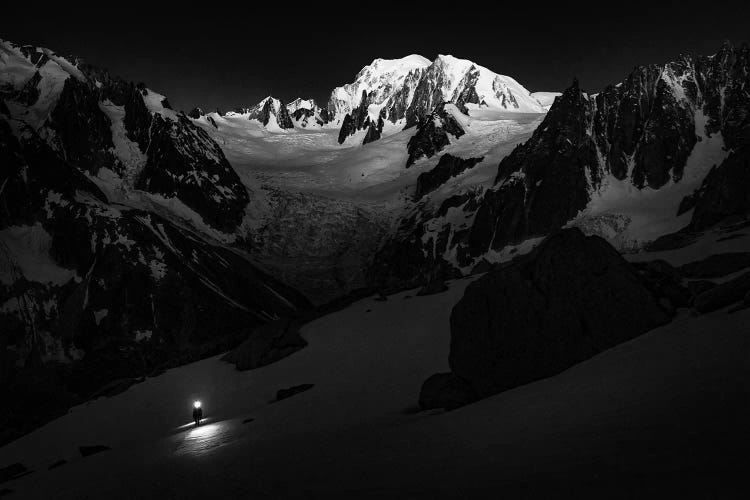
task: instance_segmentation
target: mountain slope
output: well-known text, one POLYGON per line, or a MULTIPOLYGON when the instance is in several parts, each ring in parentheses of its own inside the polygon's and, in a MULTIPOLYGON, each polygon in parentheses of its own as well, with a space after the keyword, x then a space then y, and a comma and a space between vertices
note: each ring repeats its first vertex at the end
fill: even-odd
MULTIPOLYGON (((747 45, 735 48, 726 43, 714 56, 693 58, 685 56, 671 63, 636 68, 622 84, 608 86, 601 94, 590 95, 582 91, 576 82, 557 99, 531 138, 500 162, 493 187, 479 193, 469 190, 454 199, 452 211, 464 214, 452 222, 443 216, 435 217, 425 213, 408 219, 411 229, 384 246, 383 260, 376 258, 377 275, 387 276, 392 254, 404 240, 420 241, 431 249, 435 242, 425 234, 442 235, 438 255, 417 258, 418 250, 414 249, 411 273, 430 274, 429 267, 443 267, 468 273, 479 262, 505 260, 515 251, 529 248, 535 240, 567 224, 579 226, 587 233, 601 235, 621 249, 638 248, 649 241, 688 226, 691 219, 690 200, 701 199, 701 193, 720 192, 722 188, 700 187, 714 164, 718 171, 731 150, 736 164, 738 155, 745 155, 750 137, 750 107, 747 45)), ((744 214, 743 203, 733 203, 731 213, 744 214)))
POLYGON ((165 98, 143 86, 125 82, 77 60, 63 58, 48 50, 0 42, 0 147, 2 183, 0 189, 0 335, 4 391, 14 408, 4 416, 2 441, 41 422, 113 380, 143 376, 164 363, 174 363, 246 334, 255 326, 281 316, 294 316, 310 304, 302 295, 262 271, 243 253, 220 242, 239 227, 249 201, 248 192, 216 143, 186 117, 171 110, 165 98))
MULTIPOLYGON (((470 61, 448 56, 440 55, 432 62, 420 56, 412 55, 401 59, 391 60, 376 59, 372 64, 363 68, 357 75, 353 83, 334 89, 328 103, 329 116, 334 123, 342 123, 346 115, 360 108, 365 108, 374 121, 380 116, 393 123, 404 122, 408 128, 428 115, 442 102, 454 103, 466 114, 469 108, 485 108, 497 111, 532 113, 545 113, 545 106, 516 81, 509 77, 497 74, 470 61)), ((543 96, 546 102, 549 97, 543 96)))

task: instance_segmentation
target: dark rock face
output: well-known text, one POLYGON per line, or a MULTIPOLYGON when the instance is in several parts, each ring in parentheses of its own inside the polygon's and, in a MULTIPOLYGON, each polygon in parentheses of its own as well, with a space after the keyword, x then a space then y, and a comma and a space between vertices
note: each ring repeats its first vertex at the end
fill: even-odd
POLYGON ((283 102, 279 100, 278 110, 275 109, 275 99, 269 96, 265 101, 262 106, 258 105, 258 106, 250 110, 249 119, 257 119, 265 126, 267 126, 270 120, 271 115, 275 116, 278 126, 283 129, 290 129, 295 128, 287 109, 283 102))
POLYGON ((194 107, 187 115, 189 117, 195 119, 199 119, 204 113, 202 109, 198 107, 194 107))
POLYGON ((433 375, 426 380, 422 386, 419 396, 419 405, 422 410, 437 409, 442 409, 451 410, 465 405, 474 401, 478 398, 469 384, 452 373, 439 373, 433 375))
MULTIPOLYGON (((638 67, 620 86, 611 86, 593 98, 581 92, 576 81, 556 102, 530 140, 501 161, 495 187, 485 198, 469 241, 473 255, 483 252, 492 240, 494 249, 531 237, 544 235, 566 223, 589 202, 591 189, 597 187, 607 170, 620 180, 628 176, 628 163, 632 162, 631 182, 637 187, 661 188, 668 180, 680 181, 688 157, 697 141, 693 109, 700 108, 709 117, 706 132, 728 134, 727 145, 739 144, 747 134, 750 100, 739 89, 750 83, 747 70, 749 49, 746 45, 737 50, 725 45, 715 57, 693 59, 685 57, 663 66, 638 67), (732 96, 717 108, 716 96, 723 92, 732 96)), ((714 185, 706 205, 716 206, 726 179, 706 179, 714 185)), ((727 161, 726 175, 741 177, 744 165, 737 159, 727 161)), ((722 211, 740 210, 747 197, 731 194, 722 197, 740 201, 722 211)))
POLYGON ((423 71, 419 69, 415 69, 410 72, 405 79, 403 86, 392 96, 387 104, 383 109, 387 109, 386 115, 388 120, 394 123, 406 117, 411 89, 416 87, 422 76, 423 71))
POLYGON ((487 192, 477 212, 474 224, 468 235, 467 242, 471 255, 483 254, 488 248, 499 249, 531 237, 550 233, 563 225, 585 207, 589 200, 586 171, 596 171, 597 159, 594 143, 588 134, 589 102, 575 83, 560 97, 529 141, 518 147, 500 163, 495 188, 487 192))
POLYGON ((99 96, 91 90, 87 83, 83 83, 75 78, 68 78, 65 82, 62 92, 50 118, 49 124, 56 134, 56 139, 68 162, 84 172, 96 174, 100 167, 114 165, 115 158, 111 151, 113 145, 110 128, 111 124, 109 118, 99 109, 99 96))
MULTIPOLYGON (((159 369, 227 350, 231 345, 254 328, 279 316, 294 317, 310 303, 300 294, 257 269, 243 253, 225 247, 154 212, 112 203, 101 189, 87 177, 105 167, 149 192, 177 197, 215 228, 229 229, 237 225, 248 199, 246 190, 216 144, 188 119, 162 107, 151 111, 146 105, 147 87, 124 82, 90 66, 78 66, 84 77, 71 75, 63 84, 48 120, 39 129, 23 123, 24 113, 15 115, 12 127, 5 107, 0 118, 0 176, 3 180, 2 196, 0 262, 11 281, 0 283, 0 296, 6 305, 0 313, 0 391, 9 410, 0 414, 0 444, 55 417, 103 388, 110 393, 159 369), (140 166, 127 164, 111 153, 113 126, 118 125, 143 155, 140 166), (23 265, 24 257, 32 254, 47 264, 51 274, 38 277, 23 265), (26 241, 38 241, 18 254, 14 248, 26 241)), ((14 95, 3 94, 3 100, 15 100, 14 95)))
POLYGON ((32 77, 28 80, 17 96, 17 100, 21 103, 27 106, 31 106, 35 104, 39 97, 39 92, 38 85, 41 80, 41 75, 37 70, 32 77))
POLYGON ((748 292, 750 292, 750 272, 741 275, 727 282, 715 286, 699 294, 695 299, 692 306, 700 313, 705 313, 710 312, 743 300, 748 292))
POLYGON ((303 127, 307 127, 313 120, 317 124, 321 126, 328 122, 327 112, 314 105, 314 108, 297 108, 290 116, 303 127))
POLYGON ((287 319, 281 319, 262 326, 254 331, 247 340, 221 358, 224 361, 235 364, 237 370, 247 370, 264 366, 279 360, 305 347, 307 343, 301 336, 294 323, 287 319))
POLYGON ((438 59, 424 71, 414 91, 414 95, 408 108, 405 113, 406 124, 405 128, 409 128, 418 124, 440 107, 445 99, 442 93, 442 89, 447 86, 447 75, 444 70, 442 62, 438 59))
POLYGON ((338 143, 341 144, 350 136, 356 133, 355 122, 351 115, 347 113, 344 118, 341 128, 339 132, 338 143))
POLYGON ((471 168, 483 160, 483 157, 462 159, 446 153, 440 159, 437 165, 430 171, 420 174, 417 180, 417 185, 413 200, 417 201, 427 194, 435 190, 451 178, 457 176, 466 170, 471 168))
MULTIPOLYGON (((374 286, 390 290, 399 290, 417 287, 438 279, 445 280, 461 277, 461 272, 442 257, 457 235, 466 230, 466 226, 457 227, 450 238, 452 228, 448 227, 437 235, 427 237, 425 241, 427 221, 437 218, 444 217, 451 208, 457 208, 468 214, 476 210, 476 192, 470 191, 445 199, 435 211, 418 204, 407 217, 402 218, 395 234, 387 240, 376 254, 368 274, 368 279, 374 286)), ((471 264, 471 258, 464 253, 457 253, 458 264, 465 265, 471 264)))
MULTIPOLYGON (((462 80, 458 85, 454 93, 452 100, 460 111, 465 114, 468 114, 468 110, 466 104, 470 103, 475 104, 480 104, 481 102, 475 88, 479 75, 478 69, 472 65, 468 72, 464 76, 462 80)), ((515 107, 518 107, 517 102, 515 107)))
MULTIPOLYGON (((446 255, 453 255, 462 267, 471 266, 491 252, 544 236, 566 225, 590 203, 592 193, 603 187, 602 180, 608 175, 632 184, 634 188, 659 189, 669 182, 683 182, 687 160, 700 138, 720 132, 730 155, 706 177, 701 188, 681 204, 680 213, 694 208, 693 221, 687 230, 693 232, 707 228, 727 217, 746 217, 750 210, 749 179, 750 96, 743 90, 750 86, 750 49, 745 45, 736 49, 726 43, 714 57, 682 57, 671 63, 636 68, 621 84, 610 86, 594 97, 583 92, 576 82, 559 97, 529 140, 501 161, 494 186, 475 196, 475 204, 464 206, 473 218, 470 228, 450 228, 448 223, 435 220, 436 213, 407 213, 402 222, 401 240, 386 244, 385 250, 400 248, 416 257, 420 252, 410 244, 424 235, 426 225, 450 235, 445 254, 434 251, 435 240, 422 242, 423 264, 409 266, 422 274, 429 261, 443 264, 446 255)), ((421 155, 427 156, 445 143, 445 138, 423 141, 419 133, 410 144, 409 165, 421 155)), ((455 95, 456 105, 473 101, 469 71, 464 88, 455 95)), ((419 90, 422 109, 429 104, 432 86, 426 82, 419 90)), ((376 258, 374 273, 388 273, 391 280, 398 272, 376 258)), ((410 123, 421 123, 416 112, 410 123)), ((508 103, 512 107, 512 95, 507 95, 508 103)))
POLYGON ((50 130, 54 132, 54 146, 64 154, 66 161, 81 171, 95 176, 103 166, 124 177, 131 178, 137 188, 170 198, 177 198, 203 218, 209 225, 224 231, 232 231, 240 224, 249 197, 239 177, 226 159, 220 147, 200 128, 183 115, 164 116, 147 108, 144 99, 148 94, 148 90, 109 76, 106 72, 90 66, 82 66, 81 70, 87 78, 86 82, 72 76, 65 81, 62 91, 47 123, 50 130), (112 122, 99 105, 106 99, 125 110, 123 124, 129 138, 136 143, 146 158, 145 164, 136 171, 130 171, 113 153, 112 122))
POLYGON ((382 110, 377 122, 373 122, 369 116, 368 107, 370 103, 367 92, 363 90, 359 106, 350 113, 346 114, 341 126, 338 139, 339 144, 343 144, 346 139, 360 130, 368 129, 362 144, 366 144, 378 140, 381 136, 384 124, 383 117, 386 110, 382 110))
POLYGON ((449 361, 453 373, 470 384, 479 397, 483 397, 555 374, 602 351, 646 332, 669 321, 669 317, 640 281, 636 272, 609 244, 599 237, 585 237, 578 229, 568 229, 550 236, 532 252, 488 273, 467 287, 464 297, 456 304, 451 315, 451 345, 449 361))
POLYGON ((445 105, 441 104, 426 118, 420 120, 417 126, 417 132, 409 141, 407 146, 408 156, 406 167, 410 167, 418 159, 422 157, 431 157, 441 150, 450 143, 449 134, 457 138, 461 137, 465 132, 453 115, 445 110, 445 105))
POLYGON ((136 187, 168 197, 176 197, 203 216, 205 220, 218 229, 230 232, 240 224, 249 199, 247 192, 236 173, 224 156, 220 148, 203 129, 195 126, 183 116, 176 122, 154 115, 150 131, 150 141, 146 149, 139 143, 148 160, 137 182, 136 187))
POLYGON ((371 121, 364 139, 363 140, 363 145, 377 140, 381 138, 384 122, 382 116, 379 118, 377 123, 371 121))
POLYGON ((283 102, 280 102, 280 106, 278 111, 277 120, 280 127, 284 129, 289 129, 294 128, 294 126, 287 109, 283 102))
POLYGON ((750 212, 750 156, 750 139, 746 145, 733 152, 719 165, 714 167, 706 177, 698 191, 692 196, 684 200, 680 208, 682 212, 694 208, 689 230, 704 230, 731 216, 747 217, 750 212))

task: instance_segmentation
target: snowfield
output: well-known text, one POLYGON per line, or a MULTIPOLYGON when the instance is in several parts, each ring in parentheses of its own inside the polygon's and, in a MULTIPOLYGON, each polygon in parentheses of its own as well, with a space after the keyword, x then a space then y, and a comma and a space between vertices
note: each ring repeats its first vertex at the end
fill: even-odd
POLYGON ((750 395, 750 353, 749 310, 694 317, 684 309, 672 323, 605 352, 554 377, 524 386, 449 413, 415 411, 419 388, 427 375, 448 369, 449 313, 471 279, 454 281, 446 293, 425 297, 412 297, 413 291, 392 295, 386 303, 367 298, 305 326, 302 331, 310 346, 270 366, 242 373, 215 357, 178 368, 134 386, 120 395, 73 408, 69 414, 0 449, 0 465, 21 462, 35 472, 7 484, 22 498, 290 498, 373 498, 392 497, 447 498, 505 492, 515 497, 555 491, 563 483, 569 492, 630 495, 705 492, 719 494, 731 485, 724 478, 748 460, 733 462, 746 442, 750 395), (278 402, 272 402, 278 389, 309 383, 314 388, 278 402), (193 399, 203 400, 206 421, 197 429, 189 422, 193 399), (89 445, 108 445, 112 450, 81 459, 77 447, 89 445), (69 462, 49 471, 46 467, 62 459, 69 462))

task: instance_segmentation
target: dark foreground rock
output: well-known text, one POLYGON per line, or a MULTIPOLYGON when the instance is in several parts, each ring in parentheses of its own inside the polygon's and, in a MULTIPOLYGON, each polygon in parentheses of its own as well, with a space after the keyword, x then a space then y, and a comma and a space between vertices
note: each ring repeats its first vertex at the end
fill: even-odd
POLYGON ((309 390, 314 387, 314 384, 300 384, 302 385, 293 386, 285 389, 281 389, 277 391, 276 397, 275 401, 279 401, 283 400, 300 393, 309 390))
POLYGON ((745 130, 743 139, 746 145, 731 152, 721 164, 712 168, 697 192, 684 200, 680 207, 681 212, 694 208, 689 229, 694 230, 701 230, 709 228, 726 218, 732 216, 747 217, 750 212, 750 192, 747 188, 750 182, 750 138, 745 130))
POLYGON ((235 364, 237 370, 247 370, 264 366, 279 360, 305 347, 307 343, 302 337, 294 322, 288 319, 280 319, 262 326, 254 331, 247 340, 221 358, 224 361, 235 364))
POLYGON ((605 240, 594 236, 586 237, 577 229, 565 229, 547 238, 533 251, 493 270, 467 287, 464 296, 453 309, 450 320, 451 336, 449 363, 454 374, 468 383, 478 397, 484 397, 555 374, 602 351, 633 338, 669 321, 669 315, 643 283, 635 269, 618 254, 605 240))
POLYGON ((721 308, 742 300, 750 290, 750 272, 747 272, 734 279, 718 285, 702 293, 695 298, 693 305, 696 310, 701 313, 707 313, 721 308))
POLYGON ((670 313, 674 313, 676 308, 685 307, 689 307, 693 299, 694 295, 689 289, 682 284, 683 276, 680 272, 664 260, 656 260, 654 261, 636 263, 632 264, 636 270, 642 283, 659 301, 663 308, 670 313))
POLYGON ((468 404, 477 399, 476 395, 472 388, 469 384, 452 373, 439 373, 431 376, 424 383, 421 389, 419 397, 419 407, 424 410, 442 408, 449 410, 457 408, 468 404))

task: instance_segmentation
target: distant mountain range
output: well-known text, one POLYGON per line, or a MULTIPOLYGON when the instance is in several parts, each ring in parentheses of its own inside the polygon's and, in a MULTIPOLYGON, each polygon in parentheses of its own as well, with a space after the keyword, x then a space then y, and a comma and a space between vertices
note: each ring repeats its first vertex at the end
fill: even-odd
MULTIPOLYGON (((227 117, 241 115, 250 119, 256 119, 272 130, 300 127, 321 127, 327 124, 343 127, 342 142, 357 131, 369 128, 380 120, 408 128, 416 125, 420 119, 428 115, 441 103, 453 103, 465 114, 470 109, 481 109, 513 113, 545 113, 558 93, 552 92, 531 93, 513 78, 496 73, 471 61, 440 54, 433 62, 419 55, 411 55, 400 59, 377 59, 357 73, 354 82, 333 89, 326 107, 319 106, 314 100, 298 98, 286 105, 270 95, 253 107, 237 109, 226 113, 227 117), (274 105, 267 105, 270 100, 274 105)), ((195 110, 193 114, 203 114, 201 110, 195 110)))

